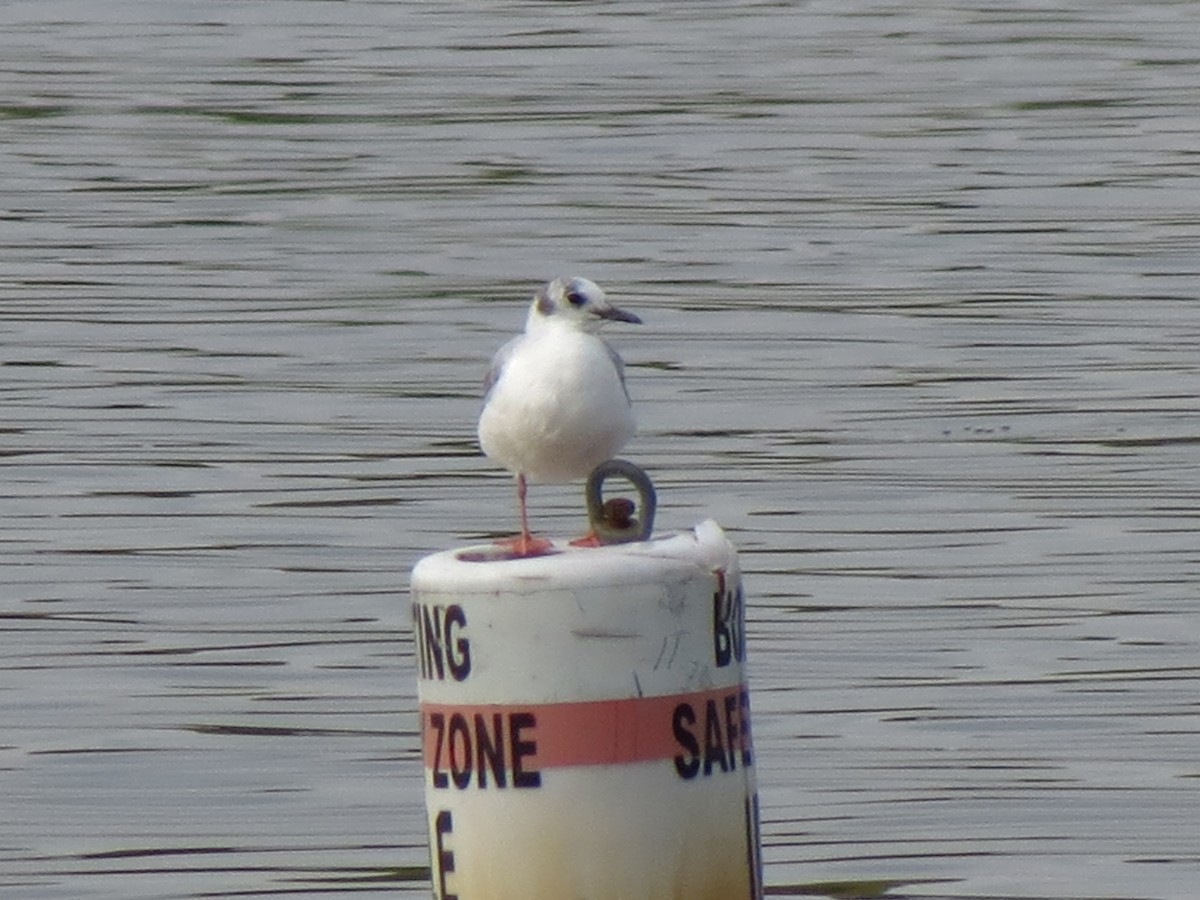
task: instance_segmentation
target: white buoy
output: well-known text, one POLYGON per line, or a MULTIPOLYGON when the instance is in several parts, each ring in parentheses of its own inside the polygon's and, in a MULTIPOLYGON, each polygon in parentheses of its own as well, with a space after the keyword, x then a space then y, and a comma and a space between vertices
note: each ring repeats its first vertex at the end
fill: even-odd
POLYGON ((709 521, 688 532, 632 543, 582 549, 561 545, 550 555, 511 560, 491 545, 438 553, 422 559, 412 572, 412 603, 434 895, 441 900, 759 900, 762 895, 758 815, 745 662, 744 601, 736 553, 717 524, 709 521))

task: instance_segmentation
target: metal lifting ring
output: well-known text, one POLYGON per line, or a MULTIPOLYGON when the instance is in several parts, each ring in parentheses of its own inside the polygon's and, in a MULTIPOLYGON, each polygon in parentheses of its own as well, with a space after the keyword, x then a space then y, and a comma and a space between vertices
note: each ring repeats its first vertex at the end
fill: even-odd
POLYGON ((615 544, 647 540, 651 535, 656 508, 656 494, 652 483, 646 472, 638 466, 625 460, 611 459, 595 467, 587 478, 585 492, 590 526, 602 544, 615 544), (638 495, 638 503, 619 497, 604 502, 602 490, 605 479, 614 475, 624 478, 634 487, 638 495))

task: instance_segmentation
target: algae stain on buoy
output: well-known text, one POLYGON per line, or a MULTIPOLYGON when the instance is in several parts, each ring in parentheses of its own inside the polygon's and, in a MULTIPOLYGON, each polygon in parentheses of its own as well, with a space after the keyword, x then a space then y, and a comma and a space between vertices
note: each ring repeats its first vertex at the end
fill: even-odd
POLYGON ((745 675, 744 599, 736 553, 716 523, 704 522, 696 530, 639 542, 579 549, 564 544, 548 555, 507 560, 486 546, 438 553, 421 560, 411 574, 433 893, 440 900, 758 900, 763 893, 749 693, 745 675))

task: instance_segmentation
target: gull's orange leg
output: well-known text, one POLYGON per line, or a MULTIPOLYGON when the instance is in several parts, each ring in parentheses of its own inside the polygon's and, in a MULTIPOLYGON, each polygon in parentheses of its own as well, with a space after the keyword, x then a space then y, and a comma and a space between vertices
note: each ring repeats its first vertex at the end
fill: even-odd
POLYGON ((515 557, 529 557, 543 555, 553 550, 553 544, 550 540, 533 536, 529 526, 526 500, 527 490, 527 482, 523 473, 518 473, 517 478, 518 501, 521 525, 521 533, 516 537, 499 541, 501 545, 510 548, 515 557))

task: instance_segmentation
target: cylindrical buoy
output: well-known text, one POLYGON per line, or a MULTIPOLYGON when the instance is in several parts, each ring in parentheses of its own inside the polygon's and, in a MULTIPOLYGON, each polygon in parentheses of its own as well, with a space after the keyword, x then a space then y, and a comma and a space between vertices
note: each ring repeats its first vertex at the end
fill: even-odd
POLYGON ((759 900, 762 894, 758 815, 745 662, 744 601, 736 552, 716 523, 708 521, 689 531, 635 543, 578 549, 562 545, 552 554, 513 560, 489 545, 439 553, 423 558, 413 570, 411 583, 433 889, 438 900, 759 900))

